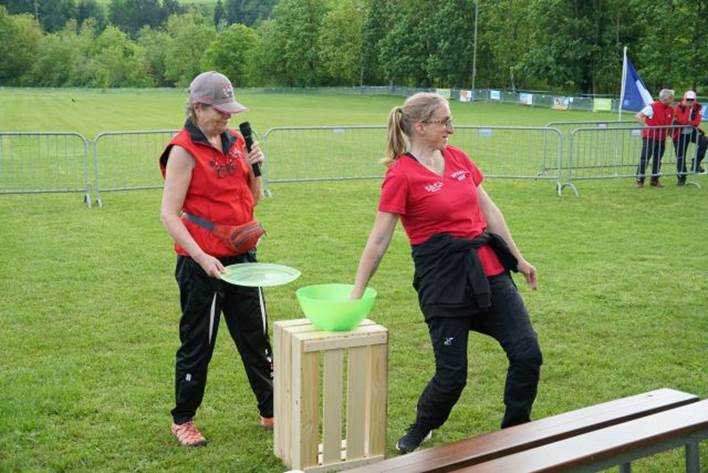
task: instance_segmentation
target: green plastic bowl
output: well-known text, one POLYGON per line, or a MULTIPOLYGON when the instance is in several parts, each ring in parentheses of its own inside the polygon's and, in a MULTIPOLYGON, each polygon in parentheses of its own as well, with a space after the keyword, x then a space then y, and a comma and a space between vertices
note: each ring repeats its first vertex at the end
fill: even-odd
POLYGON ((352 329, 360 323, 370 312, 373 307, 377 293, 373 288, 367 288, 360 300, 348 300, 354 285, 348 284, 319 284, 300 288, 296 292, 297 299, 304 314, 319 329, 327 331, 347 331, 352 329))

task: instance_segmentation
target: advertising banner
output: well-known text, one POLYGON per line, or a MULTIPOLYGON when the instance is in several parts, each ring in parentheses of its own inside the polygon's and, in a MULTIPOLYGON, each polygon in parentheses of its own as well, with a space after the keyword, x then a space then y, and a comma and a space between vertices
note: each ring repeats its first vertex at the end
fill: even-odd
POLYGON ((595 98, 593 101, 593 112, 604 111, 608 112, 612 111, 612 99, 608 98, 595 98))
POLYGON ((551 108, 555 110, 561 110, 563 111, 568 110, 571 101, 571 97, 555 96, 553 98, 553 104, 551 108))

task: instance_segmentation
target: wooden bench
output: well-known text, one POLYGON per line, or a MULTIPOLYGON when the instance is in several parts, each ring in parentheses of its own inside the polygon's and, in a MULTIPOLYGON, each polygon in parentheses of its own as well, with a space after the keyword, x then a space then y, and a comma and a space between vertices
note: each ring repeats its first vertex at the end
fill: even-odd
MULTIPOLYGON (((492 460, 610 427, 693 403, 699 401, 698 396, 666 388, 611 401, 535 421, 503 430, 437 447, 427 449, 350 470, 351 473, 395 473, 450 472, 492 460)), ((512 469, 506 470, 502 469, 496 471, 517 471, 512 469)))
POLYGON ((698 446, 699 442, 708 438, 708 399, 700 402, 694 403, 581 435, 479 464, 452 470, 457 473, 544 472, 570 471, 577 472, 595 472, 619 465, 622 472, 630 473, 633 460, 678 447, 686 446, 686 471, 690 473, 700 473, 698 446))

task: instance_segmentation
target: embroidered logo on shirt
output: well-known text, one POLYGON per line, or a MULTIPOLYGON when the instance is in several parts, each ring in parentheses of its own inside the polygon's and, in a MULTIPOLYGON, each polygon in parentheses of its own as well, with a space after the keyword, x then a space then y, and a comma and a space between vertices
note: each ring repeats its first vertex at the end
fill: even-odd
POLYGON ((465 180, 468 176, 468 172, 463 170, 459 170, 451 174, 451 178, 461 181, 465 180))
POLYGON ((437 181, 437 182, 425 186, 425 190, 428 192, 437 192, 441 190, 443 186, 443 182, 441 181, 437 181))
POLYGON ((455 337, 445 337, 444 341, 444 345, 449 346, 451 346, 453 342, 454 338, 455 337))

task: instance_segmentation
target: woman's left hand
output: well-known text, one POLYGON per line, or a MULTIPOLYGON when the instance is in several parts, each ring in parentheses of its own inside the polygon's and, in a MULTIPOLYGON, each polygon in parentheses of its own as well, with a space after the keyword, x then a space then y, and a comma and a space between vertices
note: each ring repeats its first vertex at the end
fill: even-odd
POLYGON ((253 166, 255 164, 261 164, 264 160, 264 156, 257 142, 255 142, 252 146, 251 150, 248 154, 246 159, 249 165, 253 166))
POLYGON ((526 281, 530 288, 534 290, 537 289, 537 278, 536 269, 534 266, 524 259, 521 259, 518 263, 518 270, 523 274, 526 281))

